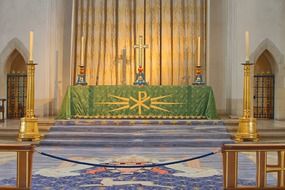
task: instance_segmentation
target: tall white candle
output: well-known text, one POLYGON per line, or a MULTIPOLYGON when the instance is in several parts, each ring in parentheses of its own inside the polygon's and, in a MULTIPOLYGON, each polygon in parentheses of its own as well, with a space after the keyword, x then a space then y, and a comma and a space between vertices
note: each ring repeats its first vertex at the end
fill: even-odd
POLYGON ((84 49, 85 45, 84 47, 85 43, 85 39, 84 36, 82 36, 81 41, 81 59, 80 66, 84 66, 84 49))
POLYGON ((245 57, 246 62, 249 62, 249 56, 250 52, 249 47, 249 33, 247 30, 245 33, 245 40, 246 54, 246 59, 245 57))
POLYGON ((33 59, 33 33, 34 32, 30 31, 29 36, 29 60, 32 61, 33 59))
POLYGON ((198 57, 197 55, 198 59, 197 62, 197 66, 201 66, 200 63, 200 35, 198 38, 198 48, 197 46, 198 50, 198 57))

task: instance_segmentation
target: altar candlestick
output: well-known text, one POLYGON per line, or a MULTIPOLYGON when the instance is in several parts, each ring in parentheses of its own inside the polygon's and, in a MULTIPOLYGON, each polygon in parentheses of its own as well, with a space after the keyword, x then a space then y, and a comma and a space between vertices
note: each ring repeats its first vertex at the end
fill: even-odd
POLYGON ((197 66, 201 66, 200 63, 200 35, 198 38, 198 55, 197 66))
POLYGON ((29 36, 29 60, 32 61, 33 59, 33 33, 34 32, 30 31, 29 36))
POLYGON ((247 30, 245 33, 245 39, 246 53, 246 62, 249 62, 249 56, 250 52, 249 47, 249 33, 247 30))
POLYGON ((80 66, 84 66, 84 48, 85 40, 84 36, 82 36, 81 41, 81 59, 80 66))

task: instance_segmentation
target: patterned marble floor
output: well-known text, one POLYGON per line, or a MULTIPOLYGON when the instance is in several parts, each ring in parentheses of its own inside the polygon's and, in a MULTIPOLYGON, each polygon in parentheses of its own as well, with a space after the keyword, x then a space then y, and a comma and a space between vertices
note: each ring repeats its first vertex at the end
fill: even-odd
MULTIPOLYGON (((48 158, 36 153, 33 172, 33 189, 104 189, 206 189, 222 189, 222 178, 221 155, 217 154, 198 160, 164 167, 160 167, 139 169, 115 169, 99 168, 69 163, 48 158)), ((201 155, 216 150, 205 148, 162 148, 148 148, 136 149, 138 148, 97 149, 93 150, 89 149, 75 149, 71 148, 67 149, 42 148, 38 150, 64 157, 81 161, 95 163, 124 163, 128 164, 141 163, 153 163, 171 161, 201 155)), ((15 155, 9 154, 1 157, 1 170, 0 185, 6 185, 15 184, 15 155)), ((240 169, 245 172, 239 180, 239 183, 245 185, 254 184, 254 179, 251 171, 253 164, 247 156, 243 155, 240 159, 242 163, 246 163, 240 169)))

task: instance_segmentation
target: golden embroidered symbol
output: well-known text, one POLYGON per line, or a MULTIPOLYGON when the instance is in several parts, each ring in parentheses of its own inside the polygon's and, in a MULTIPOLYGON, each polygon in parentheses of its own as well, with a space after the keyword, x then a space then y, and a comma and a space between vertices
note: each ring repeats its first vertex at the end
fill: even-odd
POLYGON ((115 98, 122 101, 110 102, 98 102, 95 104, 100 105, 123 105, 110 111, 111 112, 127 109, 132 110, 136 108, 138 108, 138 114, 141 115, 142 113, 142 108, 148 109, 162 110, 160 111, 170 112, 170 111, 164 108, 158 106, 161 105, 169 105, 184 104, 182 103, 172 102, 158 101, 171 96, 172 96, 172 94, 161 96, 156 97, 152 98, 149 96, 148 96, 146 91, 139 91, 138 93, 138 97, 137 99, 131 96, 128 98, 114 95, 110 94, 107 96, 115 98), (147 104, 148 101, 150 101, 151 102, 147 104))

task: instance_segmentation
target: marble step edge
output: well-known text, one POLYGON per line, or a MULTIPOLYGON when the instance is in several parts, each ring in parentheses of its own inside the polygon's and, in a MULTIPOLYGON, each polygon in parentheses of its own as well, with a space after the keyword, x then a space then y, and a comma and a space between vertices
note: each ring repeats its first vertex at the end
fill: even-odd
POLYGON ((134 136, 126 137, 128 136, 122 137, 118 136, 114 137, 102 136, 103 137, 97 136, 88 136, 82 137, 72 136, 58 137, 54 137, 46 136, 42 139, 47 139, 47 140, 51 139, 70 140, 80 139, 91 140, 95 139, 98 140, 103 140, 107 141, 123 139, 128 140, 135 140, 137 139, 146 140, 148 141, 156 138, 160 138, 162 140, 183 139, 187 140, 187 139, 191 138, 192 139, 202 139, 200 138, 207 139, 212 139, 214 140, 220 138, 225 139, 229 139, 230 137, 230 135, 221 135, 219 136, 208 137, 200 136, 195 136, 197 137, 189 136, 150 136, 152 137, 144 136, 134 136))
POLYGON ((114 128, 118 129, 123 128, 131 128, 129 129, 136 128, 144 128, 142 129, 149 128, 153 128, 157 129, 166 128, 200 128, 198 127, 205 128, 227 128, 223 125, 185 125, 187 124, 181 125, 177 125, 165 124, 161 125, 155 124, 142 124, 130 125, 120 124, 118 125, 56 125, 53 127, 51 128, 65 128, 63 129, 72 128, 114 128))
MULTIPOLYGON (((285 136, 274 137, 270 136, 259 136, 259 139, 262 140, 279 140, 275 142, 284 142, 285 140, 285 136)), ((43 139, 44 140, 55 139, 68 140, 83 139, 79 137, 62 137, 58 138, 52 137, 54 138, 44 136, 43 139)), ((123 137, 112 137, 114 138, 106 137, 85 137, 86 140, 94 139, 109 140, 114 140, 122 138, 123 137)), ((188 139, 192 137, 178 137, 166 136, 164 137, 156 137, 164 140, 175 139, 188 139)), ((151 137, 147 137, 135 136, 133 137, 123 138, 127 140, 140 139, 149 140, 153 138, 151 137)), ((226 136, 221 136, 218 138, 229 138, 234 139, 234 136, 229 136, 224 135, 226 136)), ((18 136, 8 136, 4 137, 0 137, 0 140, 13 137, 15 138, 18 136)), ((210 139, 214 140, 218 139, 214 137, 210 137, 208 138, 203 138, 206 139, 210 139)), ((199 139, 202 137, 200 136, 201 137, 191 138, 194 139, 199 139)))
MULTIPOLYGON (((70 146, 77 147, 91 147, 95 148, 100 147, 113 148, 122 147, 122 146, 127 148, 128 147, 136 148, 143 147, 165 147, 163 148, 170 147, 220 147, 222 143, 223 142, 218 142, 210 143, 208 142, 192 143, 191 144, 183 142, 163 142, 165 143, 160 142, 154 143, 155 142, 149 143, 144 143, 140 142, 132 143, 117 143, 119 142, 113 143, 107 143, 109 144, 103 143, 97 143, 99 142, 91 143, 60 143, 60 144, 56 142, 48 142, 40 145, 46 147, 51 146, 62 147, 60 146, 66 147, 70 146)), ((229 142, 224 142, 227 143, 231 143, 229 142)))
MULTIPOLYGON (((63 132, 54 131, 46 133, 49 136, 111 136, 109 137, 116 136, 169 136, 173 135, 178 136, 178 135, 183 136, 196 136, 194 135, 200 136, 219 135, 228 135, 230 134, 224 131, 216 132, 218 131, 206 131, 208 132, 202 131, 173 131, 169 132, 163 131, 157 131, 139 132, 141 131, 135 132, 130 132, 120 131, 113 133, 115 132, 101 132, 77 131, 71 131, 63 132)), ((6 132, 2 134, 8 134, 10 133, 6 132)), ((274 134, 279 134, 280 136, 280 133, 276 133, 274 134)), ((269 133, 272 134, 274 133, 269 133)))
POLYGON ((140 128, 136 127, 132 128, 125 127, 120 128, 112 127, 113 128, 108 127, 104 128, 92 127, 76 127, 66 128, 58 127, 54 127, 50 129, 50 132, 77 132, 114 132, 112 133, 121 132, 154 132, 158 131, 163 132, 167 131, 171 132, 176 131, 186 131, 184 132, 194 131, 217 132, 226 132, 226 129, 224 128, 213 128, 195 127, 180 127, 172 128, 166 127, 168 128, 164 128, 144 127, 140 128))
POLYGON ((69 120, 57 120, 55 121, 55 125, 88 125, 92 124, 103 125, 112 125, 117 124, 119 125, 123 123, 128 125, 143 124, 147 125, 152 124, 170 124, 174 125, 179 124, 190 124, 197 125, 195 124, 212 125, 222 125, 224 121, 220 120, 181 120, 175 119, 171 120, 163 119, 164 120, 158 119, 137 119, 139 120, 133 119, 119 119, 115 120, 109 119, 71 119, 69 120))
MULTIPOLYGON (((3 128, 5 127, 1 128, 0 129, 0 134, 4 132, 18 132, 20 127, 16 128, 16 127, 11 128, 7 127, 3 128)), ((49 131, 50 127, 43 126, 39 126, 38 128, 40 132, 45 132, 49 131)))
MULTIPOLYGON (((41 142, 59 142, 57 143, 66 142, 70 142, 74 143, 79 142, 77 143, 95 142, 100 142, 108 144, 108 143, 113 142, 145 142, 149 143, 154 142, 165 142, 164 139, 153 139, 145 141, 144 139, 140 139, 138 138, 134 140, 122 139, 118 139, 106 142, 105 140, 100 140, 94 139, 90 140, 80 139, 45 139, 41 142)), ((218 139, 205 139, 201 138, 199 139, 167 139, 168 141, 166 142, 172 142, 170 141, 177 142, 193 142, 197 143, 202 142, 222 142, 226 141, 226 142, 230 141, 233 142, 233 141, 227 138, 227 139, 220 138, 218 139)))

